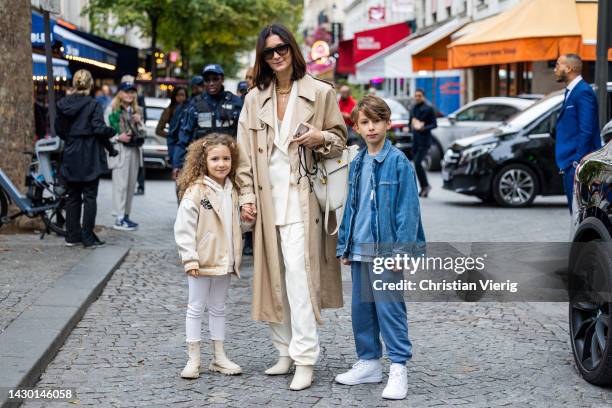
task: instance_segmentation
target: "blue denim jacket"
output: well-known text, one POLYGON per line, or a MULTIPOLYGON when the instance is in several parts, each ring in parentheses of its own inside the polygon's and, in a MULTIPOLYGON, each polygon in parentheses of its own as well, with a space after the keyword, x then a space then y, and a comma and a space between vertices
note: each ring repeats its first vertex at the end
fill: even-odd
MULTIPOLYGON (((373 192, 375 192, 370 220, 372 233, 374 238, 376 256, 391 256, 398 254, 416 255, 423 252, 425 247, 425 236, 421 221, 420 210, 415 173, 413 166, 403 153, 386 140, 381 152, 375 157, 371 180, 373 192)), ((336 257, 348 257, 353 234, 356 211, 358 204, 359 181, 362 160, 368 149, 364 147, 350 165, 349 176, 349 189, 345 205, 345 209, 338 234, 336 257)))

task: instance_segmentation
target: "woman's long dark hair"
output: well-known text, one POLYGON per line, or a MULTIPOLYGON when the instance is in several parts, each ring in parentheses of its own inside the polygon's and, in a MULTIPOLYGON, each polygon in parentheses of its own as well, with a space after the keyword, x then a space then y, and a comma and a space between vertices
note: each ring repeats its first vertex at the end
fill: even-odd
POLYGON ((186 99, 188 94, 186 88, 182 86, 176 86, 173 90, 171 96, 171 100, 170 104, 168 108, 170 113, 171 118, 174 114, 177 105, 176 98, 178 94, 181 90, 185 92, 186 99))
POLYGON ((258 36, 256 48, 256 59, 254 67, 254 84, 258 89, 263 90, 267 88, 271 83, 275 76, 274 72, 268 63, 264 59, 263 54, 265 47, 265 42, 268 37, 272 35, 276 35, 280 37, 284 43, 289 45, 291 53, 293 71, 291 79, 295 81, 304 77, 306 73, 306 63, 302 55, 298 45, 294 37, 290 31, 281 24, 271 24, 263 29, 258 36))

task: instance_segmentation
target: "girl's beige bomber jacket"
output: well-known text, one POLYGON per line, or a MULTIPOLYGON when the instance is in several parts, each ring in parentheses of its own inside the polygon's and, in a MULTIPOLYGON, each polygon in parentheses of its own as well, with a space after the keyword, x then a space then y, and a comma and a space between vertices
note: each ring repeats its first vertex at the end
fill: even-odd
MULTIPOLYGON (((223 221, 224 217, 221 211, 221 203, 217 195, 210 186, 206 185, 203 180, 199 180, 186 190, 182 199, 174 228, 175 238, 180 256, 186 272, 193 269, 198 269, 200 275, 209 276, 217 276, 232 273, 229 263, 231 259, 228 242, 225 231, 223 221)), ((239 268, 241 263, 242 249, 242 233, 239 218, 238 198, 236 190, 232 188, 232 223, 234 272, 239 278, 239 268)))

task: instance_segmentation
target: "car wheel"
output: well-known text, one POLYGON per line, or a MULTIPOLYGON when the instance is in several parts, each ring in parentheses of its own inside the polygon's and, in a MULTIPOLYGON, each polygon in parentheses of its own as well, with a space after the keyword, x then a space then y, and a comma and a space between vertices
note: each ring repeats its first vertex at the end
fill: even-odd
POLYGON ((534 172, 528 167, 522 164, 514 163, 504 167, 495 175, 493 182, 493 196, 495 200, 499 205, 507 207, 524 207, 529 205, 533 202, 538 191, 538 181, 534 172))
POLYGON ((590 383, 597 385, 612 385, 612 335, 611 326, 612 304, 610 300, 611 287, 609 274, 612 269, 612 254, 608 251, 609 243, 593 241, 588 243, 578 243, 580 247, 571 273, 569 315, 570 339, 575 362, 583 378, 590 383))
POLYGON ((430 146, 427 154, 423 160, 422 163, 423 168, 428 171, 437 171, 441 170, 442 151, 440 146, 435 142, 430 146))

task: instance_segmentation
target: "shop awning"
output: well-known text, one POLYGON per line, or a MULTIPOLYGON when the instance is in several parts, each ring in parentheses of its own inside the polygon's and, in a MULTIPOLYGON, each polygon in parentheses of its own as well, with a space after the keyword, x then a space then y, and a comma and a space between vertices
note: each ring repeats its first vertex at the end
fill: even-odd
POLYGON ((54 28, 54 34, 62 40, 64 49, 64 54, 67 59, 93 65, 110 70, 115 70, 117 63, 117 53, 96 44, 56 24, 54 28))
POLYGON ((451 35, 463 27, 468 21, 464 19, 455 19, 426 34, 411 46, 411 54, 412 70, 416 72, 421 71, 435 71, 448 69, 448 55, 447 48, 451 41, 451 35))
MULTIPOLYGON (((47 74, 46 65, 46 59, 44 55, 34 53, 32 54, 33 66, 33 80, 44 80, 47 74)), ((72 78, 70 71, 68 67, 68 61, 60 59, 54 58, 52 60, 53 70, 53 74, 56 79, 58 78, 62 80, 68 80, 72 78)))
MULTIPOLYGON (((64 55, 67 59, 104 68, 110 70, 115 70, 117 63, 117 53, 99 45, 81 36, 62 26, 54 19, 50 19, 51 36, 52 44, 61 40, 64 55)), ((32 11, 32 23, 31 42, 33 46, 40 47, 44 46, 44 20, 42 15, 36 11, 32 11)))
POLYGON ((450 35, 465 24, 465 20, 453 20, 425 33, 412 35, 398 42, 377 55, 376 58, 371 58, 356 64, 356 81, 365 82, 375 77, 394 78, 409 78, 415 76, 419 70, 433 70, 429 59, 436 62, 436 69, 447 69, 446 46, 450 41, 450 35), (440 53, 439 60, 431 57, 432 49, 437 50, 437 47, 442 47, 442 53, 440 53), (415 54, 422 55, 417 61, 418 67, 414 66, 415 54))
MULTIPOLYGON (((580 49, 580 55, 583 60, 592 61, 596 61, 596 47, 597 35, 598 13, 598 3, 576 3, 577 12, 582 34, 582 41, 580 49)), ((608 50, 608 56, 609 60, 612 60, 612 50, 608 50)))
POLYGON ((467 27, 467 34, 448 45, 448 59, 450 68, 464 68, 476 66, 530 61, 553 60, 563 53, 579 53, 582 32, 577 13, 575 0, 555 0, 553 7, 549 0, 524 0, 504 12, 477 23, 477 27, 467 27))
POLYGON ((375 59, 387 52, 390 48, 395 46, 406 39, 411 33, 411 29, 407 22, 394 24, 378 28, 355 33, 353 39, 348 42, 343 42, 338 46, 340 73, 356 73, 356 64, 362 64, 366 63, 370 60, 375 59))
POLYGON ((339 74, 355 74, 355 65, 353 59, 353 40, 351 39, 349 40, 344 40, 339 42, 338 49, 338 58, 336 68, 336 72, 339 74))

